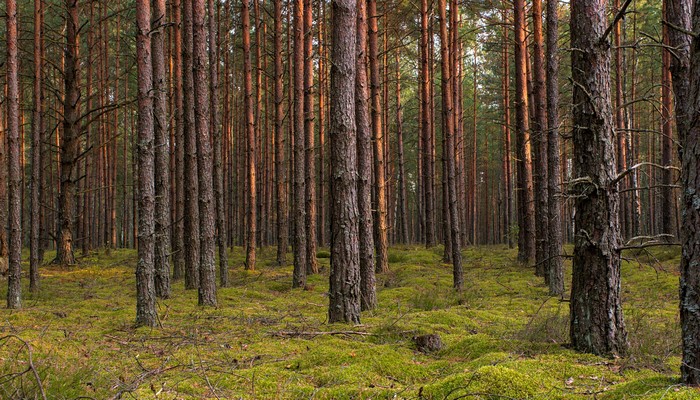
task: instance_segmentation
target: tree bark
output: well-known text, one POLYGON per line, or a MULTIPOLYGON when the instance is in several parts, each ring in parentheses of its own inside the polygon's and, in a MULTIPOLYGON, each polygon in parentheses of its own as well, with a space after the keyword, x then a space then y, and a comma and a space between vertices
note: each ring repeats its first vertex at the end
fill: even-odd
POLYGON ((367 0, 356 0, 356 7, 357 13, 355 51, 356 56, 355 73, 355 99, 356 143, 358 177, 357 182, 357 201, 359 216, 359 250, 361 305, 362 310, 374 309, 377 305, 375 267, 372 204, 372 155, 371 132, 369 119, 367 63, 367 0))
POLYGON ((332 232, 331 239, 331 264, 329 298, 329 322, 343 322, 360 323, 360 284, 358 231, 356 133, 354 104, 355 100, 356 36, 356 7, 355 0, 332 0, 331 23, 331 88, 330 119, 331 175, 332 212, 331 217, 332 232))
POLYGON ((21 275, 22 227, 21 220, 22 206, 21 202, 22 188, 22 173, 20 161, 20 136, 19 79, 18 38, 18 15, 17 4, 15 0, 6 0, 6 57, 7 111, 7 143, 8 155, 7 159, 8 177, 8 234, 9 250, 7 307, 11 309, 21 309, 21 287, 20 283, 21 275))
POLYGON ((570 338, 575 349, 600 355, 623 355, 627 348, 626 332, 622 312, 620 294, 620 252, 621 240, 619 220, 619 196, 615 179, 614 122, 612 112, 610 80, 610 42, 602 36, 608 24, 605 3, 574 0, 571 4, 571 35, 572 47, 577 50, 572 52, 573 112, 574 177, 571 189, 576 194, 575 241, 570 311, 571 315, 570 338))
POLYGON ((30 212, 30 292, 37 293, 39 288, 40 244, 40 233, 42 222, 40 218, 41 214, 40 192, 42 187, 41 182, 42 156, 41 152, 43 124, 42 120, 43 114, 42 104, 43 100, 43 88, 42 84, 43 78, 42 63, 43 47, 43 0, 34 0, 34 44, 33 48, 34 64, 33 98, 32 137, 30 212))
POLYGON ((138 261, 136 269, 137 302, 136 311, 136 325, 155 327, 157 323, 157 316, 155 306, 156 294, 154 284, 155 220, 154 222, 155 207, 154 156, 153 75, 151 51, 151 19, 150 0, 136 0, 137 46, 138 114, 138 156, 139 188, 138 199, 139 207, 138 250, 138 261))
POLYGON ((397 182, 397 224, 396 224, 398 232, 397 241, 400 243, 405 244, 409 242, 407 194, 405 168, 404 142, 403 133, 403 108, 401 100, 401 79, 400 56, 398 50, 395 57, 396 71, 396 114, 397 152, 398 171, 397 182))
POLYGON ((247 194, 247 208, 246 257, 245 270, 255 270, 256 264, 256 220, 257 204, 256 181, 256 122, 253 107, 253 99, 250 40, 250 14, 248 0, 242 0, 242 16, 244 71, 244 96, 245 130, 246 154, 247 194))
POLYGON ((293 75, 294 97, 294 184, 294 262, 293 287, 304 287, 306 283, 307 259, 310 255, 307 254, 306 210, 305 203, 306 186, 304 168, 305 164, 304 95, 304 49, 305 45, 304 38, 304 0, 294 0, 294 48, 293 57, 294 71, 293 75))
POLYGON ((421 130, 420 134, 423 142, 423 182, 425 217, 425 227, 424 231, 426 248, 430 248, 434 246, 436 241, 434 191, 434 175, 432 159, 433 152, 431 129, 432 122, 431 117, 431 93, 429 46, 429 11, 428 0, 421 0, 421 7, 421 107, 422 113, 420 117, 421 121, 421 130))
POLYGON ((306 254, 307 260, 306 271, 307 275, 318 273, 318 264, 316 256, 317 240, 317 227, 316 198, 314 122, 315 117, 314 106, 313 35, 312 29, 313 21, 313 10, 311 0, 304 0, 304 123, 305 149, 305 161, 304 166, 306 195, 305 193, 306 209, 305 221, 306 227, 306 254))
POLYGON ((286 265, 286 255, 288 248, 288 231, 287 188, 287 174, 285 150, 286 145, 285 134, 283 130, 284 111, 283 106, 283 73, 284 75, 282 56, 282 0, 274 0, 274 67, 275 115, 275 128, 276 178, 276 198, 277 206, 276 210, 277 218, 277 261, 278 265, 282 266, 286 265))
POLYGON ((173 221, 174 229, 173 279, 178 280, 185 277, 185 257, 184 226, 185 182, 185 137, 183 99, 183 67, 182 63, 183 49, 181 0, 173 0, 173 21, 174 47, 173 51, 174 83, 175 129, 175 172, 176 180, 175 203, 175 221, 173 221))

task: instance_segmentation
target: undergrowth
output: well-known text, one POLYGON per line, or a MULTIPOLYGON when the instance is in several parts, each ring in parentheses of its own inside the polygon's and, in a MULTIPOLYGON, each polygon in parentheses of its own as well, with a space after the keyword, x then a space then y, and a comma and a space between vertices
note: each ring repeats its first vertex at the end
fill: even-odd
POLYGON ((311 277, 305 290, 291 290, 291 267, 275 267, 275 249, 262 249, 258 271, 243 271, 244 252, 238 247, 231 252, 230 287, 218 290, 219 309, 198 308, 196 291, 185 291, 182 282, 174 282, 172 298, 158 301, 160 329, 134 328, 135 298, 134 271, 135 251, 118 250, 81 259, 78 266, 66 269, 47 265, 41 269, 41 293, 32 297, 24 286, 24 308, 18 311, 0 310, 0 399, 40 398, 38 379, 48 399, 98 398, 173 399, 310 399, 411 398, 436 399, 700 399, 700 392, 677 385, 680 359, 677 301, 677 253, 662 250, 623 262, 623 299, 631 352, 623 359, 605 359, 568 350, 568 302, 548 296, 546 288, 530 269, 517 264, 515 251, 500 246, 471 248, 464 252, 466 290, 456 294, 451 288, 451 267, 441 262, 442 250, 407 246, 389 250, 390 272, 378 277, 378 309, 364 313, 359 327, 327 323, 327 275, 330 262, 326 248, 317 253, 322 273, 311 277), (442 351, 428 355, 417 352, 412 337, 437 332, 446 346, 442 351))

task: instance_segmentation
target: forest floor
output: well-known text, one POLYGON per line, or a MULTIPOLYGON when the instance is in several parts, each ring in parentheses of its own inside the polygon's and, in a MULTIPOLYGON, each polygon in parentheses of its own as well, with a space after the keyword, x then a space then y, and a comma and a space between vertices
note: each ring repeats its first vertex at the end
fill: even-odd
MULTIPOLYGON (((260 251, 258 271, 242 270, 244 252, 236 248, 231 254, 231 286, 218 290, 219 309, 198 308, 196 291, 185 291, 182 282, 175 282, 171 299, 158 302, 161 329, 135 328, 135 251, 101 252, 80 260, 80 266, 68 269, 49 266, 42 268, 41 294, 26 297, 21 311, 0 310, 0 399, 41 398, 37 383, 40 378, 46 398, 203 399, 356 399, 375 398, 478 399, 700 399, 700 391, 679 386, 678 251, 658 249, 648 254, 627 254, 623 267, 623 302, 631 349, 627 357, 609 360, 568 350, 568 302, 549 297, 545 286, 532 270, 515 263, 516 251, 497 246, 472 248, 465 250, 465 292, 456 295, 451 288, 451 266, 440 263, 441 250, 416 247, 391 248, 390 273, 378 276, 378 310, 362 314, 362 325, 327 324, 328 251, 318 252, 322 274, 310 277, 306 290, 291 290, 291 267, 275 267, 273 248, 260 251), (440 334, 446 348, 430 355, 418 352, 411 338, 430 333, 440 334)), ((0 295, 5 299, 6 285, 2 284, 0 295)))

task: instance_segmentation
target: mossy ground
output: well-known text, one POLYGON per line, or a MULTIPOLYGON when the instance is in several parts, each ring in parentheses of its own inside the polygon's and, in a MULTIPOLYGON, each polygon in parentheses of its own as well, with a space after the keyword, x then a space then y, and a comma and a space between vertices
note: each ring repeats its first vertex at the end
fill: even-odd
MULTIPOLYGON (((379 277, 379 308, 363 314, 361 327, 326 323, 328 252, 319 251, 321 274, 310 277, 306 290, 291 290, 291 268, 274 266, 274 248, 260 251, 258 271, 244 271, 242 249, 231 251, 231 287, 219 289, 217 310, 197 307, 197 291, 185 291, 182 282, 174 282, 172 299, 158 301, 161 329, 133 328, 135 310, 134 251, 114 251, 85 258, 74 268, 43 267, 40 295, 25 295, 22 311, 1 310, 0 336, 16 335, 32 345, 33 359, 48 398, 62 399, 91 398, 182 399, 186 398, 305 399, 415 398, 434 399, 700 399, 700 392, 678 385, 679 339, 677 304, 677 251, 657 250, 652 256, 627 254, 633 260, 623 263, 624 309, 632 348, 628 357, 610 360, 567 350, 568 304, 548 296, 546 288, 531 270, 515 263, 516 252, 500 246, 472 248, 465 251, 465 291, 458 294, 451 289, 451 268, 440 262, 441 250, 406 247, 391 249, 391 272, 379 277), (435 355, 417 353, 410 338, 421 333, 439 333, 447 347, 435 355), (303 332, 334 332, 352 330, 368 334, 294 335, 303 332)), ((18 340, 9 337, 0 342, 0 398, 34 398, 38 391, 31 374, 9 375, 27 370, 28 353, 18 340)), ((4 299, 5 284, 0 291, 4 299)))

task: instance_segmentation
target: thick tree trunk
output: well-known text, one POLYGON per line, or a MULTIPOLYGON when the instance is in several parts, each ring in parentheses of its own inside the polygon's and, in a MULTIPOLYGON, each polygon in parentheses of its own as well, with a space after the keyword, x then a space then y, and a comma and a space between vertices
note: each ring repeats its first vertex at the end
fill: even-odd
POLYGON ((182 47, 183 53, 182 62, 183 88, 184 140, 185 161, 184 180, 185 199, 184 204, 184 236, 188 242, 184 245, 185 255, 185 289, 194 289, 199 287, 200 238, 200 215, 198 202, 199 194, 199 184, 197 150, 197 134, 195 116, 195 85, 193 71, 194 66, 193 7, 193 0, 182 0, 183 42, 182 47))
POLYGON ((562 252, 561 207, 560 199, 561 189, 560 182, 561 178, 559 120, 558 110, 559 104, 559 91, 558 76, 559 72, 558 39, 558 2, 554 0, 547 0, 547 30, 546 34, 547 46, 547 107, 548 139, 547 143, 548 161, 548 216, 549 220, 548 233, 548 249, 549 263, 547 271, 550 295, 562 295, 564 291, 564 281, 562 260, 560 256, 562 252))
POLYGON ((518 156, 517 169, 519 191, 518 196, 519 247, 518 252, 518 260, 522 262, 531 262, 536 260, 535 208, 533 186, 530 131, 528 112, 527 53, 525 14, 524 0, 514 0, 515 46, 516 122, 516 144, 518 156))
POLYGON ((154 137, 153 92, 151 46, 151 21, 150 0, 136 0, 137 46, 138 114, 138 148, 139 194, 138 262, 136 269, 137 302, 136 311, 136 325, 155 327, 157 323, 157 316, 155 307, 156 293, 154 285, 155 224, 154 217, 155 212, 154 151, 154 137))
POLYGON ((535 118, 532 125, 533 129, 531 137, 534 141, 534 180, 536 235, 536 273, 540 276, 544 276, 546 281, 549 282, 549 268, 548 227, 549 223, 548 208, 548 186, 547 174, 548 170, 547 149, 547 121, 545 77, 544 48, 542 21, 542 0, 533 0, 532 6, 533 26, 533 91, 535 118))
POLYGON ((355 123, 355 89, 356 45, 356 0, 332 0, 331 21, 331 82, 330 127, 331 165, 331 207, 332 211, 331 218, 332 231, 331 240, 331 264, 329 298, 329 322, 360 323, 360 280, 358 231, 356 134, 355 123))
POLYGON ((168 139, 167 104, 167 85, 165 73, 165 48, 164 44, 165 36, 164 28, 165 20, 165 0, 152 0, 152 30, 151 39, 154 101, 155 173, 155 283, 156 295, 160 298, 168 298, 170 294, 170 265, 169 261, 170 241, 170 166, 168 139))
POLYGON ((304 0, 304 113, 305 159, 304 165, 306 194, 305 195, 306 213, 305 217, 306 231, 306 254, 307 260, 306 271, 307 275, 318 273, 318 263, 316 258, 317 234, 316 192, 314 122, 315 117, 314 108, 313 34, 312 30, 313 22, 313 10, 311 0, 304 0))
POLYGON ((455 177, 455 150, 454 131, 453 92, 454 88, 452 80, 451 62, 449 54, 449 45, 450 41, 447 33, 446 0, 439 0, 438 4, 440 20, 441 62, 442 84, 442 102, 446 148, 442 150, 446 155, 446 165, 448 193, 450 236, 445 238, 445 242, 450 241, 452 254, 451 258, 453 266, 453 287, 459 291, 463 289, 463 275, 458 212, 459 206, 457 196, 455 177))
POLYGON ((356 7, 357 11, 355 51, 356 56, 355 73, 355 107, 357 167, 358 174, 357 183, 357 200, 359 216, 359 253, 361 297, 361 310, 375 309, 377 304, 374 250, 373 221, 371 198, 372 186, 371 178, 372 174, 372 155, 371 132, 369 118, 367 66, 367 4, 366 0, 356 0, 356 7))
POLYGON ((304 49, 305 45, 304 38, 304 0, 294 0, 294 50, 293 57, 294 71, 293 75, 294 129, 294 233, 294 241, 293 245, 294 259, 293 287, 304 287, 306 283, 307 258, 312 255, 307 255, 307 244, 305 196, 306 191, 304 167, 305 163, 304 98, 304 49))
POLYGON ((277 250, 277 263, 281 266, 286 265, 286 255, 288 248, 288 238, 287 181, 286 155, 285 157, 286 145, 285 134, 283 130, 284 111, 283 106, 283 79, 282 44, 282 0, 274 0, 274 61, 275 123, 274 130, 275 128, 276 178, 277 250))
POLYGON ((245 270, 255 270, 256 265, 256 223, 257 203, 256 180, 256 122, 253 107, 253 99, 250 40, 250 14, 247 0, 242 0, 242 18, 244 65, 244 98, 245 128, 244 133, 246 148, 247 203, 246 226, 247 224, 246 239, 246 259, 245 270))
POLYGON ((41 214, 40 192, 42 187, 41 182, 41 176, 42 160, 41 153, 43 124, 42 120, 43 114, 42 106, 43 100, 43 73, 42 69, 43 41, 42 33, 43 29, 43 0, 34 0, 34 44, 33 48, 34 64, 33 101, 32 132, 31 178, 30 209, 29 215, 30 221, 30 289, 31 293, 37 293, 39 288, 40 244, 40 233, 42 222, 40 218, 41 214))
POLYGON ((577 50, 572 52, 573 112, 574 177, 570 188, 576 195, 575 242, 570 310, 571 315, 570 338, 575 349, 601 355, 621 355, 627 350, 626 332, 621 308, 620 271, 620 254, 619 195, 617 190, 614 141, 614 123, 612 111, 610 80, 610 42, 602 36, 608 24, 606 14, 605 3, 573 0, 571 12, 571 35, 572 47, 577 50))
POLYGON ((175 129, 175 180, 176 184, 175 197, 175 220, 173 221, 174 229, 173 279, 178 280, 185 277, 185 254, 184 223, 185 186, 185 149, 183 95, 183 67, 182 62, 183 48, 181 8, 181 0, 173 0, 173 21, 174 47, 173 51, 174 83, 175 129))
POLYGON ((375 270, 380 273, 388 271, 387 205, 386 188, 384 137, 381 114, 380 91, 381 90, 378 54, 378 14, 376 0, 367 0, 369 54, 371 117, 372 139, 374 147, 374 175, 376 199, 374 218, 376 257, 375 270))
POLYGON ((80 139, 79 141, 80 130, 78 119, 79 96, 77 59, 78 49, 77 37, 78 21, 78 15, 77 0, 66 0, 66 45, 64 51, 64 79, 65 93, 63 103, 63 135, 60 146, 60 167, 59 222, 59 232, 57 240, 57 254, 54 263, 62 265, 72 265, 76 263, 74 254, 73 235, 73 224, 75 209, 75 196, 80 139))
POLYGON ((7 108, 8 190, 8 233, 9 251, 7 307, 11 309, 21 309, 21 287, 20 283, 21 275, 22 227, 21 221, 22 205, 21 201, 22 191, 22 173, 20 161, 20 138, 19 77, 18 40, 18 17, 17 4, 15 0, 6 0, 6 57, 7 108))

